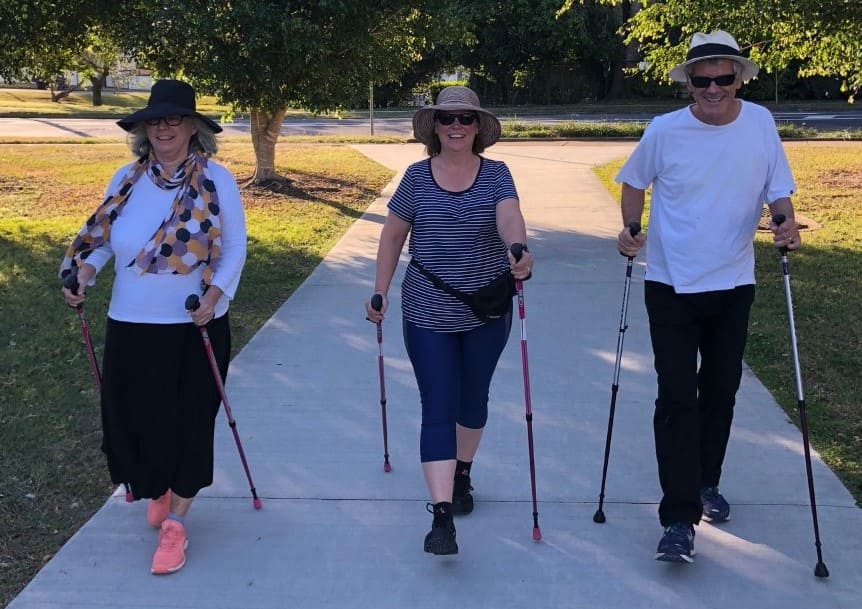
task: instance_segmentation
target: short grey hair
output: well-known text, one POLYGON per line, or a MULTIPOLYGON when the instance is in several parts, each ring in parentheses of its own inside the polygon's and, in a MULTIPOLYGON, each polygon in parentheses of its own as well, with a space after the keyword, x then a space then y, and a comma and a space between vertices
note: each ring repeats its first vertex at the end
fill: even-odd
MULTIPOLYGON (((211 157, 217 152, 218 146, 215 133, 205 122, 194 116, 190 116, 186 119, 192 119, 196 128, 196 133, 192 135, 189 145, 189 152, 199 152, 206 157, 211 157)), ((136 157, 148 156, 152 150, 152 146, 147 136, 145 122, 139 122, 132 128, 128 140, 131 151, 136 157)))

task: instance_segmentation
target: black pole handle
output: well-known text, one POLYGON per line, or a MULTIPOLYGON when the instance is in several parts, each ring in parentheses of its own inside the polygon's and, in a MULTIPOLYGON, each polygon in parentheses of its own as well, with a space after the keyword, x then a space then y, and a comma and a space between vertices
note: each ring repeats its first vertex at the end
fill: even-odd
POLYGON ((516 261, 516 262, 520 261, 523 254, 524 245, 520 243, 514 243, 510 246, 510 250, 516 261))
POLYGON ((185 306, 186 310, 190 311, 194 311, 198 309, 200 305, 199 296, 195 294, 190 294, 185 301, 185 306))
MULTIPOLYGON (((776 214, 771 218, 775 224, 779 226, 786 220, 785 214, 776 214)), ((784 246, 779 248, 780 255, 786 255, 788 252, 788 248, 784 246)))
POLYGON ((383 303, 383 298, 381 294, 375 293, 372 297, 370 303, 371 307, 376 311, 381 311, 383 303))
MULTIPOLYGON (((633 221, 628 224, 629 233, 633 238, 641 232, 641 227, 640 223, 636 221, 633 221)), ((620 254, 627 257, 629 261, 633 261, 634 256, 627 256, 621 252, 620 254)))
POLYGON ((71 272, 64 278, 63 283, 64 287, 70 290, 74 295, 78 295, 78 291, 80 287, 77 277, 77 274, 71 272))
MULTIPOLYGON (((516 242, 510 246, 510 250, 517 263, 522 257, 523 253, 525 249, 524 245, 516 242)), ((523 281, 529 280, 532 276, 532 272, 531 271, 523 281)))

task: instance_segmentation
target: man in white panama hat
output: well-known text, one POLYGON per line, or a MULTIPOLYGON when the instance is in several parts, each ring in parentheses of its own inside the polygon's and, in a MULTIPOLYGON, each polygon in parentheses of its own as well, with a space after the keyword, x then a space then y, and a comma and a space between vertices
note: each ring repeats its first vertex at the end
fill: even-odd
POLYGON ((685 84, 695 103, 654 119, 615 179, 622 184, 622 218, 624 227, 642 220, 646 188, 652 187, 648 233, 632 236, 626 227, 618 236, 618 251, 632 257, 647 243, 645 299, 649 320, 658 388, 653 423, 660 483, 663 493, 658 512, 664 531, 655 557, 661 561, 692 563, 694 527, 702 519, 717 523, 730 519, 730 507, 718 488, 740 381, 750 308, 754 297, 754 236, 765 201, 773 214, 787 218, 781 225, 770 224, 776 246, 797 249, 801 243, 791 200, 795 185, 771 114, 763 107, 734 98, 743 82, 757 75, 758 67, 742 55, 735 39, 728 32, 694 33, 686 59, 669 72, 671 79, 685 84))

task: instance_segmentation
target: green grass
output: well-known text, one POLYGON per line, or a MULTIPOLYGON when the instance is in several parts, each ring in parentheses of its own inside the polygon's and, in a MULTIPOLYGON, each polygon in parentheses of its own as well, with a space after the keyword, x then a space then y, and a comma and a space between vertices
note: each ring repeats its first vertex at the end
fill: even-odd
MULTIPOLYGON (((78 316, 62 303, 56 271, 66 246, 89 212, 96 207, 114 170, 131 157, 123 143, 87 145, 0 145, 0 390, 0 519, 4 528, 0 540, 0 606, 5 606, 72 534, 101 506, 112 489, 99 447, 100 427, 96 393, 81 339, 78 316)), ((291 196, 245 189, 244 193, 250 248, 240 287, 231 311, 235 350, 239 350, 315 267, 392 176, 391 172, 346 146, 279 143, 277 150, 277 168, 295 182, 291 196)), ((85 312, 98 353, 102 341, 111 274, 108 269, 89 292, 85 312)), ((239 177, 248 176, 253 165, 252 148, 245 142, 226 142, 216 157, 239 177)))
MULTIPOLYGON (((797 212, 819 223, 823 228, 802 232, 803 248, 790 254, 790 271, 797 337, 811 441, 826 462, 846 485, 858 503, 862 506, 862 412, 859 408, 859 396, 862 391, 862 327, 858 319, 862 304, 862 276, 858 269, 862 251, 862 143, 794 142, 784 144, 799 188, 793 202, 797 212)), ((746 361, 794 421, 798 421, 797 399, 782 276, 777 253, 768 234, 758 234, 756 241, 757 296, 752 311, 746 361)), ((621 160, 596 168, 596 173, 617 201, 620 189, 612 180, 622 164, 621 160)))

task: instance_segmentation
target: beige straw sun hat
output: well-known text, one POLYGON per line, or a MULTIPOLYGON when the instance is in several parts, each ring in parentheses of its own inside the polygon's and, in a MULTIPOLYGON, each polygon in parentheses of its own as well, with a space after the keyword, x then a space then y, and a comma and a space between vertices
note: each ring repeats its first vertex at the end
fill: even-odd
POLYGON ((499 120, 490 112, 480 106, 478 96, 470 88, 462 86, 450 86, 445 88, 439 93, 436 104, 419 109, 414 115, 412 119, 414 136, 418 141, 426 145, 433 144, 435 136, 434 128, 435 112, 460 112, 469 111, 474 112, 479 116, 478 135, 487 148, 498 141, 501 133, 501 126, 499 120))

